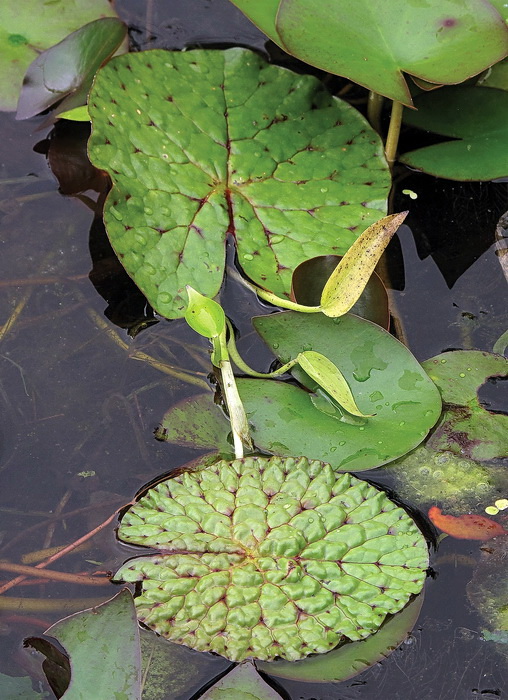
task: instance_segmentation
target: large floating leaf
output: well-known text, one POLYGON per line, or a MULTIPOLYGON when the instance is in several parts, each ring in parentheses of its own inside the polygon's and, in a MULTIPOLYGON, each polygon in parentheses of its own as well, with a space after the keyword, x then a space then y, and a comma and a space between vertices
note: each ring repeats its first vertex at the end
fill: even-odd
POLYGON ((435 3, 424 0, 386 0, 380 3, 369 0, 260 0, 231 0, 263 31, 285 50, 312 65, 349 78, 374 91, 410 106, 412 97, 402 71, 432 83, 458 83, 480 72, 503 58, 508 50, 508 32, 502 19, 488 2, 481 0, 441 0, 435 3))
POLYGON ((117 18, 103 18, 87 24, 71 34, 58 44, 41 53, 31 64, 25 76, 17 108, 17 119, 29 118, 47 109, 57 102, 63 99, 57 110, 58 113, 86 104, 88 92, 94 76, 100 65, 114 53, 125 38, 127 31, 126 25, 117 18))
POLYGON ((125 513, 118 532, 121 541, 156 548, 159 553, 128 561, 116 574, 116 579, 141 582, 141 594, 135 599, 139 618, 162 635, 199 650, 213 651, 236 661, 251 657, 269 660, 278 656, 292 660, 333 649, 344 636, 354 641, 368 636, 378 628, 387 614, 400 610, 423 585, 428 559, 426 542, 411 518, 381 491, 349 474, 337 475, 329 465, 317 461, 256 457, 217 464, 158 483, 125 513))
POLYGON ((240 264, 251 279, 279 295, 290 294, 291 272, 302 260, 321 254, 343 254, 366 226, 380 219, 389 187, 389 176, 379 139, 357 111, 328 93, 316 79, 270 65, 250 51, 238 48, 225 51, 206 50, 182 52, 150 51, 115 58, 99 71, 88 104, 94 128, 88 150, 95 165, 109 172, 115 184, 105 208, 105 221, 112 244, 127 270, 155 308, 169 318, 181 316, 187 303, 185 284, 208 296, 215 296, 222 281, 224 266, 224 243, 227 231, 235 234, 240 264))
MULTIPOLYGON (((321 397, 282 381, 257 379, 237 379, 238 388, 246 409, 254 443, 260 449, 279 455, 300 456, 324 460, 337 469, 358 471, 373 468, 394 460, 418 445, 438 419, 441 411, 439 391, 407 348, 378 326, 350 314, 333 320, 321 315, 310 315, 293 312, 284 312, 256 318, 254 322, 256 329, 284 363, 302 352, 312 350, 320 352, 334 362, 344 375, 362 413, 375 415, 366 419, 343 416, 338 409, 321 397)), ((230 425, 207 394, 183 401, 166 412, 159 435, 172 443, 224 450, 230 425)), ((314 391, 318 387, 302 370, 294 367, 293 374, 314 391)))
POLYGON ((508 416, 489 412, 480 404, 477 391, 491 377, 507 378, 508 374, 508 360, 501 356, 479 351, 454 351, 441 354, 424 362, 423 366, 440 390, 445 410, 427 445, 435 450, 447 450, 465 457, 479 461, 505 457, 508 453, 508 416))
POLYGON ((20 3, 6 0, 0 4, 0 110, 15 111, 24 75, 29 65, 41 52, 59 42, 67 36, 87 23, 102 17, 117 17, 108 0, 59 0, 48 2, 37 0, 24 0, 20 3))
POLYGON ((404 610, 387 620, 375 634, 363 640, 345 643, 325 655, 316 655, 306 659, 295 662, 279 660, 272 662, 257 662, 256 666, 263 672, 274 676, 309 682, 339 682, 355 676, 374 664, 387 658, 406 638, 416 623, 423 603, 423 594, 419 594, 404 610))
MULTIPOLYGON (((79 612, 55 623, 44 633, 48 636, 55 638, 69 655, 71 674, 70 684, 64 695, 65 700, 87 700, 92 695, 97 698, 121 698, 125 700, 139 700, 141 693, 141 666, 139 632, 135 611, 130 591, 124 589, 110 600, 92 609, 79 612)), ((60 679, 54 677, 55 665, 50 665, 47 673, 51 683, 59 686, 60 679)), ((38 648, 38 638, 30 638, 27 643, 38 648)), ((49 648, 47 637, 39 640, 49 648)))
POLYGON ((508 139, 508 124, 506 118, 508 110, 508 91, 485 87, 464 86, 446 88, 420 95, 415 101, 418 111, 405 111, 405 123, 455 139, 409 152, 403 155, 400 160, 410 166, 440 177, 457 180, 488 180, 508 176, 508 161, 506 154, 508 139))

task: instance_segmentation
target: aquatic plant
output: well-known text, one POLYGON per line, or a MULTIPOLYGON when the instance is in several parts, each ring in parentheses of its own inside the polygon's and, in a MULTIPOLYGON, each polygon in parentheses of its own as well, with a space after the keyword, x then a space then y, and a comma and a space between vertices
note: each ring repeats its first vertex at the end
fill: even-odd
POLYGON ((248 457, 242 460, 222 461, 166 480, 149 489, 123 516, 117 536, 124 542, 155 548, 158 553, 128 561, 115 575, 116 580, 141 583, 141 593, 135 600, 139 618, 158 633, 199 650, 214 651, 236 661, 249 657, 295 659, 334 648, 344 636, 355 641, 369 635, 379 627, 387 614, 400 610, 423 585, 428 559, 426 542, 411 518, 376 488, 348 474, 337 475, 329 465, 304 458, 248 457))

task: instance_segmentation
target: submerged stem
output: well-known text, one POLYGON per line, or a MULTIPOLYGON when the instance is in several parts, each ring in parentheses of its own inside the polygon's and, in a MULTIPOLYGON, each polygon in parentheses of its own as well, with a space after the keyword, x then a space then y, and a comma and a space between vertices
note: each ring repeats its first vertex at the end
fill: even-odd
POLYGON ((385 156, 389 166, 391 168, 396 159, 399 138, 404 106, 401 102, 393 101, 389 128, 386 141, 385 150, 385 156))

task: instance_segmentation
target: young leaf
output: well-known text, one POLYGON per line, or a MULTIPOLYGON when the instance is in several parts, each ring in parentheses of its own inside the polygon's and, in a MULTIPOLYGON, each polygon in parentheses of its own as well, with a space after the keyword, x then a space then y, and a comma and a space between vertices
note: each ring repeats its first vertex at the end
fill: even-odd
POLYGON ((336 365, 325 356, 320 353, 313 351, 304 351, 297 356, 298 362, 303 370, 342 406, 347 411, 355 416, 364 417, 369 417, 375 414, 365 414, 361 412, 357 406, 350 388, 346 380, 336 365))
POLYGON ((185 319, 190 327, 199 334, 210 339, 216 338, 225 330, 225 315, 223 309, 217 302, 202 295, 190 286, 187 286, 187 290, 189 301, 185 314, 185 319))
POLYGON ((324 314, 331 317, 338 317, 348 312, 360 297, 383 252, 394 234, 407 216, 408 211, 385 217, 370 226, 364 232, 350 248, 337 266, 325 285, 321 297, 321 309, 324 314))

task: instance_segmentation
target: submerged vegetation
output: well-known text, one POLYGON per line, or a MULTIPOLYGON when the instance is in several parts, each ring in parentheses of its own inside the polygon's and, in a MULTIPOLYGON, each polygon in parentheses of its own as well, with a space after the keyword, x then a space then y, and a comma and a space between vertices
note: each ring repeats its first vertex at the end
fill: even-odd
MULTIPOLYGON (((157 474, 137 499, 122 509, 118 539, 156 551, 127 561, 111 579, 135 584, 137 618, 168 640, 243 663, 202 697, 254 690, 257 699, 281 697, 256 672, 310 680, 341 680, 354 675, 350 642, 365 644, 356 651, 368 666, 395 647, 413 625, 429 564, 428 544, 410 510, 395 501, 401 496, 426 509, 431 523, 453 537, 483 540, 506 535, 501 508, 493 517, 463 511, 498 503, 507 479, 487 463, 506 456, 508 417, 483 408, 477 391, 489 378, 506 376, 508 361, 500 354, 477 351, 450 351, 421 363, 389 331, 388 295, 374 268, 407 213, 386 215, 403 108, 422 105, 406 122, 457 139, 405 153, 401 161, 442 176, 459 179, 508 177, 506 164, 498 155, 506 144, 506 92, 482 73, 508 53, 508 30, 495 5, 480 1, 403 4, 407 18, 402 35, 394 20, 403 6, 394 0, 370 13, 366 1, 326 0, 317 7, 307 0, 269 0, 256 4, 234 1, 277 45, 310 64, 370 88, 369 120, 349 103, 330 94, 318 78, 276 66, 246 48, 120 53, 126 27, 116 19, 97 19, 38 56, 29 68, 18 102, 18 118, 28 118, 57 103, 51 118, 92 121, 88 152, 92 164, 110 178, 110 192, 101 196, 105 227, 119 261, 145 297, 153 318, 182 319, 211 342, 210 367, 204 362, 202 376, 213 368, 219 401, 208 391, 170 406, 155 436, 168 443, 211 451, 170 476, 157 474), (224 279, 240 294, 267 301, 276 312, 248 319, 275 357, 270 373, 251 368, 237 350, 234 325, 225 312, 224 279), (394 497, 349 473, 375 469, 386 464, 401 487, 394 497), (381 95, 394 101, 385 145, 378 135, 381 95), (475 76, 475 85, 443 88, 475 76), (292 672, 285 662, 300 660, 292 672), (473 99, 475 110, 463 109, 473 99)), ((48 630, 72 656, 47 674, 57 696, 88 682, 93 669, 90 654, 102 623, 112 627, 108 639, 122 636, 121 658, 107 654, 108 669, 127 661, 124 671, 100 678, 104 698, 127 687, 126 698, 141 698, 140 642, 130 594, 125 589, 95 614, 79 613, 48 630)), ((209 384, 190 369, 176 370, 140 352, 135 357, 203 389, 209 384)), ((488 620, 500 640, 506 629, 495 603, 490 602, 488 620)), ((45 640, 33 637, 26 642, 50 657, 57 652, 45 640)), ((2 594, 18 582, 17 578, 1 587, 2 594)), ((476 602, 487 595, 477 584, 476 602)), ((66 552, 53 554, 40 569, 66 552)), ((117 510, 98 529, 109 526, 117 510)))

